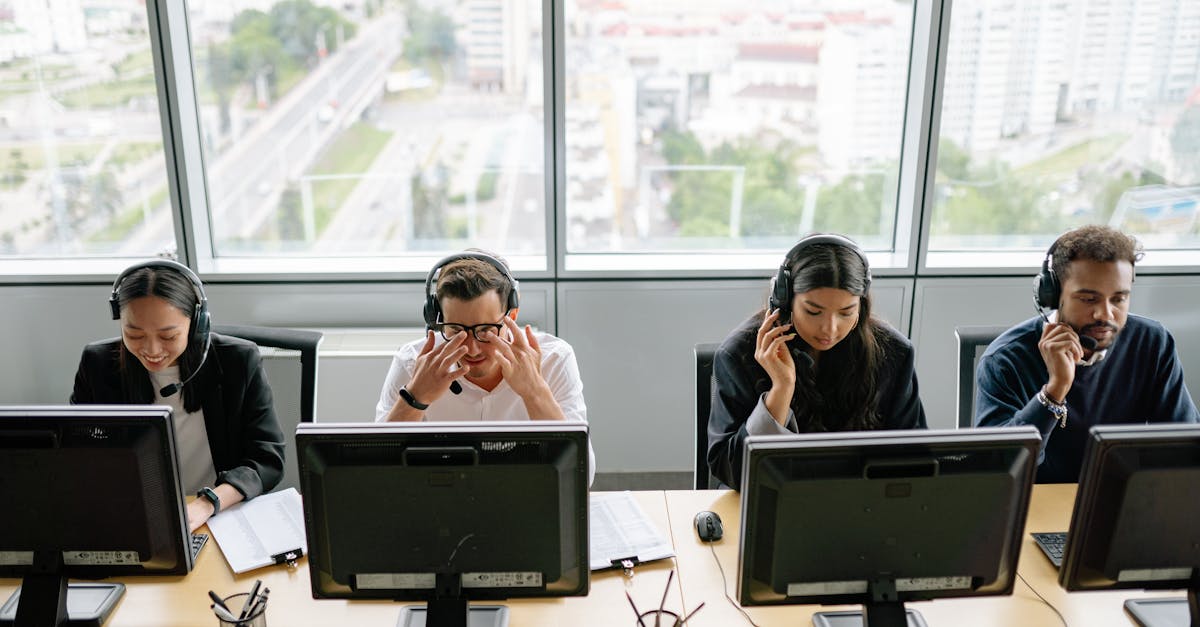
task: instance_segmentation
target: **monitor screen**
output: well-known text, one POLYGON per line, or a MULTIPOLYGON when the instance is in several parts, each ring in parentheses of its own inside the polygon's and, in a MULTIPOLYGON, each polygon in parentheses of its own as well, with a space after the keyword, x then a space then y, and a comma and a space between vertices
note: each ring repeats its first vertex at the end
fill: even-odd
POLYGON ((443 624, 432 614, 445 611, 465 620, 467 600, 586 595, 589 585, 587 471, 587 425, 559 422, 485 422, 477 423, 300 424, 297 431, 297 450, 308 540, 312 591, 315 598, 376 598, 428 602, 431 624, 443 624))
POLYGON ((76 406, 0 407, 0 503, 4 503, 4 514, 0 516, 0 577, 22 577, 23 581, 18 615, 36 603, 47 611, 57 611, 67 576, 92 579, 114 576, 186 574, 193 567, 176 457, 174 430, 169 406, 82 405, 76 406))
MULTIPOLYGON (((1092 427, 1086 449, 1059 582, 1070 591, 1125 588, 1146 589, 1187 589, 1195 596, 1200 558, 1200 425, 1192 424, 1106 425, 1092 427)), ((1181 598, 1177 610, 1186 619, 1190 610, 1181 598)))
POLYGON ((1011 594, 1040 440, 1033 427, 947 431, 893 431, 748 437, 744 456, 739 567, 739 598, 743 605, 796 604, 864 604, 870 624, 883 624, 889 615, 903 625, 904 602, 949 597, 1011 594))

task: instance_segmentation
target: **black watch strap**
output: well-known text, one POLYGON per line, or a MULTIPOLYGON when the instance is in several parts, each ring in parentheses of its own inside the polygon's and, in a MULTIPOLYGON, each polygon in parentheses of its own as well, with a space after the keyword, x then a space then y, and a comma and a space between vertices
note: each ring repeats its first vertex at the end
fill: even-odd
POLYGON ((221 504, 220 499, 216 492, 211 487, 203 487, 197 492, 196 496, 199 498, 204 498, 211 502, 214 509, 213 514, 214 516, 220 512, 221 508, 221 504))
POLYGON ((415 398, 405 387, 401 387, 398 391, 399 396, 409 405, 414 408, 421 411, 428 409, 429 405, 425 403, 422 403, 415 398))

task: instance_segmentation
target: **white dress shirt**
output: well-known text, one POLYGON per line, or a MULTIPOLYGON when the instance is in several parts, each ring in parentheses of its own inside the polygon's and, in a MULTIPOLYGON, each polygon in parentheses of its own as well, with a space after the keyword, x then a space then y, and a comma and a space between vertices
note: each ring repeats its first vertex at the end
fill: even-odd
MULTIPOLYGON (((485 390, 464 377, 457 379, 462 389, 458 395, 448 391, 430 405, 424 412, 423 420, 427 422, 478 421, 525 421, 531 420, 522 398, 503 380, 491 391, 485 390)), ((566 419, 570 421, 587 422, 586 409, 582 391, 583 387, 573 350, 567 342, 547 333, 535 331, 534 335, 541 349, 541 373, 566 419)), ((400 347, 394 357, 382 390, 376 410, 376 422, 385 421, 391 409, 400 398, 398 390, 411 381, 417 358, 426 340, 421 338, 400 347)), ((594 456, 589 438, 589 486, 593 480, 595 468, 594 456)), ((444 343, 445 339, 435 336, 436 345, 444 343)))

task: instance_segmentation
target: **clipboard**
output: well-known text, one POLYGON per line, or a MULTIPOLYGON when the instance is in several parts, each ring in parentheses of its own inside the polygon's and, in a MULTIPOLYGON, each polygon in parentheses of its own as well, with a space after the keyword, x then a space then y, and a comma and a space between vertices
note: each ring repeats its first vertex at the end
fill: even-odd
POLYGON ((629 572, 636 564, 675 556, 672 545, 645 513, 629 491, 612 493, 593 493, 589 495, 589 521, 590 569, 594 571, 621 567, 629 572))
POLYGON ((307 551, 301 496, 293 487, 285 490, 260 496, 237 504, 209 519, 208 528, 233 571, 238 573, 278 564, 294 565, 307 551))

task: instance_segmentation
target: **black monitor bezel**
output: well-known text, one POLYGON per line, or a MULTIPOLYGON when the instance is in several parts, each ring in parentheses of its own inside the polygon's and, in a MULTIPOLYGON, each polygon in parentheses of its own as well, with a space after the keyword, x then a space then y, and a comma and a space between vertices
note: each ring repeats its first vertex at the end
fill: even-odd
MULTIPOLYGON (((1068 591, 1132 589, 1157 590, 1174 590, 1187 589, 1192 585, 1195 567, 1191 576, 1153 580, 1122 581, 1109 578, 1099 571, 1088 567, 1087 563, 1096 563, 1086 553, 1088 549, 1087 537, 1102 508, 1114 506, 1103 501, 1102 495, 1105 491, 1105 471, 1115 452, 1126 448, 1155 447, 1176 444, 1200 446, 1200 423, 1161 423, 1157 424, 1130 424, 1096 425, 1091 428, 1085 445, 1084 458, 1059 575, 1059 584, 1068 591)), ((1139 467, 1121 478, 1127 480, 1143 469, 1139 467)), ((1097 557, 1102 564, 1108 547, 1106 542, 1104 554, 1097 557)))
MULTIPOLYGON (((181 482, 175 431, 171 407, 162 405, 46 405, 42 406, 0 406, 0 421, 25 419, 29 421, 51 419, 64 426, 79 423, 90 427, 119 426, 121 421, 138 420, 147 423, 156 434, 161 451, 171 459, 163 465, 168 475, 162 483, 172 493, 165 497, 175 505, 164 509, 169 525, 178 532, 171 534, 172 567, 154 568, 143 565, 62 565, 62 575, 73 578, 96 579, 109 577, 185 575, 194 568, 187 525, 186 508, 181 482)), ((23 577, 31 571, 30 565, 0 565, 0 577, 23 577)), ((99 489, 117 489, 121 486, 109 486, 99 481, 92 483, 99 489)), ((0 538, 0 550, 4 550, 4 538, 0 538)))
MULTIPOLYGON (((475 600, 498 600, 510 598, 585 596, 590 587, 588 507, 588 426, 581 423, 554 421, 486 421, 482 422, 428 423, 301 423, 296 429, 296 446, 301 490, 307 494, 315 469, 309 467, 308 447, 334 440, 361 439, 368 441, 391 437, 410 439, 415 437, 440 439, 487 438, 535 439, 549 437, 574 440, 581 455, 571 474, 575 477, 576 505, 572 516, 579 533, 573 544, 573 549, 580 557, 579 579, 569 589, 558 591, 522 588, 475 589, 468 595, 475 600)), ((320 566, 327 557, 324 544, 320 536, 323 523, 310 500, 305 499, 304 514, 309 553, 309 574, 313 597, 320 599, 383 599, 399 601, 427 602, 437 596, 437 590, 428 589, 344 590, 326 585, 327 575, 320 566)))
MULTIPOLYGON (((1009 445, 1023 449, 1024 460, 1017 483, 1010 523, 1000 559, 1001 571, 987 590, 897 591, 894 600, 902 604, 909 601, 976 596, 1008 595, 1012 593, 1036 468, 1038 448, 1041 442, 1039 433, 1032 427, 1016 428, 982 428, 967 430, 914 430, 751 436, 747 438, 743 464, 741 494, 741 530, 745 530, 756 506, 756 492, 752 487, 762 460, 775 456, 822 451, 848 452, 861 450, 866 447, 883 449, 894 448, 900 456, 907 456, 929 446, 953 446, 957 449, 1009 445)), ((747 557, 753 550, 747 544, 748 534, 742 532, 739 538, 738 571, 738 600, 743 605, 836 604, 864 604, 870 601, 870 593, 835 593, 762 599, 752 595, 752 568, 747 568, 747 557)))

